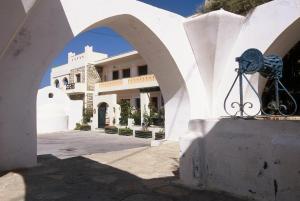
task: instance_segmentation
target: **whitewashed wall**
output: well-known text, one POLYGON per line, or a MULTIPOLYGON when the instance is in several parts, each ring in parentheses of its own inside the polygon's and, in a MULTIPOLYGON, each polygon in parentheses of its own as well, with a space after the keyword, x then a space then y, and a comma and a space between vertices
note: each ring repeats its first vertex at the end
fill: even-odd
POLYGON ((39 90, 37 96, 37 132, 38 134, 55 132, 59 131, 63 131, 72 130, 75 128, 76 124, 81 122, 82 118, 82 111, 83 101, 79 100, 74 101, 69 99, 69 97, 61 90, 51 86, 39 90), (53 98, 49 98, 49 94, 53 94, 53 98))
MULTIPOLYGON (((246 17, 237 15, 221 10, 187 19, 184 25, 194 51, 201 77, 206 83, 205 88, 208 94, 209 106, 209 115, 204 119, 191 120, 189 124, 189 132, 180 139, 181 158, 180 163, 180 172, 182 181, 187 185, 199 188, 225 191, 238 195, 261 201, 300 201, 299 157, 300 151, 299 121, 278 121, 221 119, 225 114, 223 107, 223 102, 230 87, 236 75, 235 70, 239 65, 234 59, 240 56, 244 51, 250 48, 256 48, 266 54, 277 54, 283 57, 300 39, 300 0, 275 0, 262 5, 251 12, 246 17)), ((257 74, 249 77, 257 90, 261 91, 264 87, 264 83, 257 74)), ((249 85, 245 84, 244 91, 247 99, 258 105, 257 98, 249 89, 249 85)), ((240 96, 236 86, 229 101, 238 101, 240 96)))

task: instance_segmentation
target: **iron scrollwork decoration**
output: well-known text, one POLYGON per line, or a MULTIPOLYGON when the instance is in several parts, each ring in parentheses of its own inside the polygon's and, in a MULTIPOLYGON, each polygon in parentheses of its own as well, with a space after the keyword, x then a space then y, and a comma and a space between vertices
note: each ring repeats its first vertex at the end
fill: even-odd
POLYGON ((262 107, 262 101, 258 93, 253 86, 249 80, 246 75, 251 74, 258 73, 271 81, 275 89, 275 102, 274 109, 281 115, 292 115, 296 113, 297 109, 297 104, 294 98, 280 81, 280 78, 282 78, 283 64, 282 58, 278 56, 274 55, 264 56, 259 50, 251 48, 245 51, 240 57, 236 58, 236 60, 239 64, 239 68, 235 69, 237 73, 237 75, 224 101, 224 109, 226 113, 230 116, 234 117, 238 116, 243 117, 252 117, 257 115, 261 113, 265 115, 272 115, 265 112, 262 107), (246 107, 253 108, 253 103, 249 102, 244 102, 243 84, 243 80, 245 80, 256 95, 259 101, 259 109, 255 115, 249 115, 245 110, 246 107), (239 102, 232 102, 230 105, 232 109, 236 109, 238 105, 238 109, 234 114, 228 112, 227 105, 227 100, 235 85, 239 79, 239 102), (292 101, 294 106, 292 112, 287 113, 288 109, 286 105, 282 104, 280 101, 280 91, 284 91, 288 95, 292 101))

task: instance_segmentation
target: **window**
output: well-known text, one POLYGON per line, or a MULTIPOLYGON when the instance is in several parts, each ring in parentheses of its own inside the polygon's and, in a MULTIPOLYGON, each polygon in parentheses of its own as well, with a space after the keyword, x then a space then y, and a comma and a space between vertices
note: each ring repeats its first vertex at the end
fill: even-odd
POLYGON ((64 85, 68 85, 68 79, 65 77, 63 80, 64 85))
POLYGON ((148 69, 147 65, 143 65, 145 66, 139 66, 138 69, 138 75, 140 76, 149 74, 148 73, 148 69))
POLYGON ((80 74, 76 74, 76 82, 79 83, 81 82, 81 74, 79 73, 80 74))
POLYGON ((121 104, 122 102, 126 102, 130 104, 130 99, 120 99, 121 104))
POLYGON ((56 79, 54 83, 56 88, 59 88, 60 84, 59 85, 59 80, 56 79))
POLYGON ((123 78, 129 78, 130 76, 130 69, 123 69, 122 74, 123 72, 123 78))
POLYGON ((113 71, 113 80, 115 80, 119 79, 119 71, 113 71))
POLYGON ((151 105, 153 108, 153 109, 157 110, 158 108, 158 98, 156 97, 151 97, 151 105))
POLYGON ((135 101, 135 105, 136 109, 140 109, 141 107, 140 102, 140 98, 136 98, 135 101))

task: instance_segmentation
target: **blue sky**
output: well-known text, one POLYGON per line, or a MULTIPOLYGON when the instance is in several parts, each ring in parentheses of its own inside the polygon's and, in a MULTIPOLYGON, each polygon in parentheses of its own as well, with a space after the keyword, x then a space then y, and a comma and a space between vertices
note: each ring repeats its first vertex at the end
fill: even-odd
MULTIPOLYGON (((60 52, 48 69, 45 73, 40 85, 40 88, 50 85, 50 71, 53 66, 61 65, 67 63, 67 53, 72 51, 77 54, 84 51, 84 46, 88 45, 92 45, 94 47, 94 51, 101 52, 105 53, 111 56, 114 55, 129 51, 135 49, 130 44, 117 33, 108 28, 102 27, 83 33, 76 37, 67 44, 66 45, 62 52, 60 52)), ((202 4, 203 0, 139 0, 145 3, 179 14, 183 16, 189 16, 195 13, 197 7, 202 4)))

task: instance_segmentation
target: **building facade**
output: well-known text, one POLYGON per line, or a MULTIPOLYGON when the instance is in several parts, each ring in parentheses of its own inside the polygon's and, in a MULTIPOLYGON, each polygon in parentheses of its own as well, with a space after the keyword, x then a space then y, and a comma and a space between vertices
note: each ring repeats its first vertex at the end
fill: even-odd
POLYGON ((96 70, 93 66, 92 61, 99 60, 107 58, 107 55, 102 53, 94 52, 92 46, 86 46, 84 52, 80 54, 76 55, 75 53, 71 52, 68 53, 68 63, 64 65, 54 67, 51 71, 51 86, 61 89, 69 96, 71 100, 82 100, 84 104, 83 110, 87 113, 92 113, 93 103, 93 99, 94 89, 95 83, 99 81, 99 75, 96 70))
MULTIPOLYGON (((94 109, 93 110, 93 128, 102 128, 106 125, 118 125, 121 112, 120 104, 125 101, 128 102, 134 111, 138 111, 140 115, 140 122, 143 122, 143 118, 144 114, 150 114, 150 108, 156 111, 162 110, 164 103, 163 98, 157 81, 154 75, 149 68, 144 60, 137 51, 134 51, 95 62, 95 67, 99 73, 100 82, 95 84, 95 90, 93 102, 94 109)), ((135 122, 137 124, 141 123, 135 122)))
POLYGON ((71 52, 68 55, 68 63, 64 65, 53 68, 51 72, 51 85, 64 91, 69 96, 71 100, 82 100, 84 104, 83 111, 92 117, 92 129, 103 128, 109 125, 120 125, 119 121, 121 113, 121 102, 125 101, 129 103, 133 111, 139 112, 140 117, 140 121, 135 123, 140 125, 145 114, 150 114, 150 108, 156 111, 162 110, 164 103, 163 98, 157 81, 154 75, 148 67, 144 60, 137 51, 134 51, 111 57, 109 57, 105 54, 94 52, 92 46, 86 46, 84 53, 77 55, 71 52))

